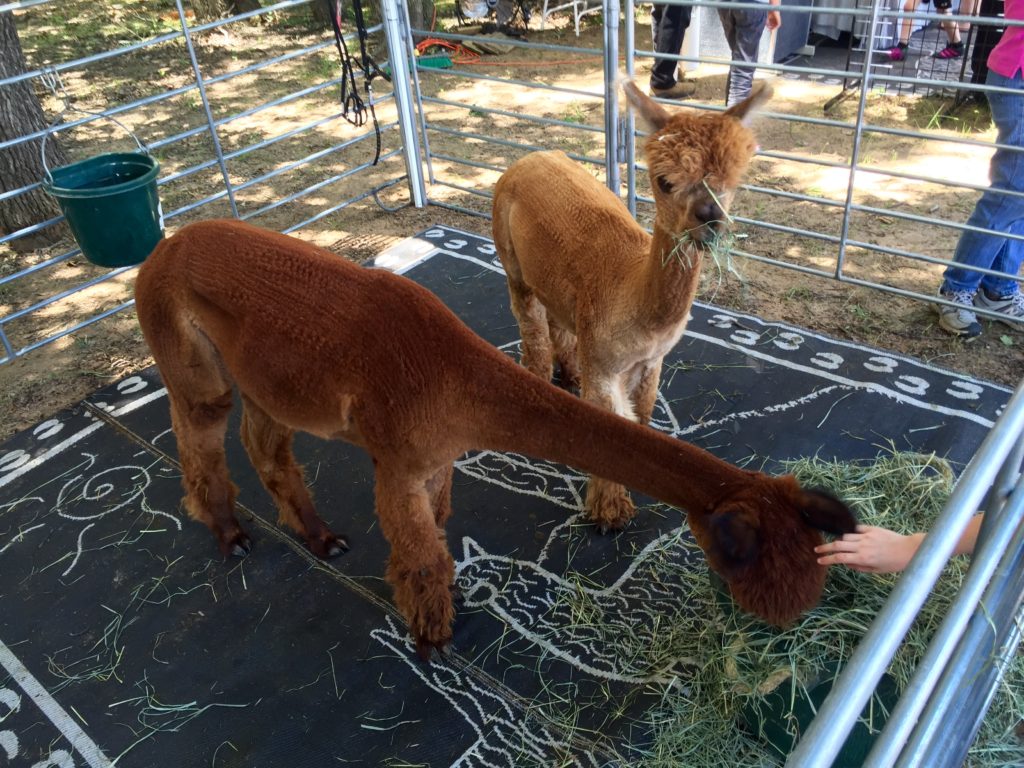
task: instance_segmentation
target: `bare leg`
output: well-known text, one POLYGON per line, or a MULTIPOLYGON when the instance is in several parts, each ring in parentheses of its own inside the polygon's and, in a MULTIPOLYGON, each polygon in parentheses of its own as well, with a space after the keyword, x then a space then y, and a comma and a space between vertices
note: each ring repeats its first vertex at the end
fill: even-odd
POLYGON ((421 659, 429 660, 432 647, 445 654, 451 641, 454 612, 451 589, 454 579, 454 562, 445 544, 443 531, 438 528, 425 481, 406 478, 400 473, 378 467, 375 496, 378 516, 385 536, 391 544, 391 553, 385 579, 393 588, 396 607, 407 621, 421 659))
MULTIPOLYGON (((906 44, 909 40, 914 20, 909 18, 903 18, 901 24, 899 42, 906 44)), ((902 9, 908 13, 913 13, 917 10, 920 0, 906 0, 902 9)))
MULTIPOLYGON (((958 43, 962 42, 962 34, 968 32, 970 28, 970 24, 966 22, 957 22, 949 21, 942 24, 946 32, 950 43, 958 43)), ((975 0, 962 0, 956 15, 970 16, 974 14, 976 10, 976 5, 975 0)), ((951 16, 951 10, 947 10, 943 12, 951 16)))
POLYGON ((336 556, 349 549, 347 540, 332 533, 316 513, 310 494, 304 482, 302 469, 295 461, 291 448, 293 431, 275 420, 251 400, 243 396, 244 409, 241 431, 242 440, 251 461, 263 484, 274 500, 279 512, 279 521, 291 528, 303 538, 312 553, 324 559, 336 556))

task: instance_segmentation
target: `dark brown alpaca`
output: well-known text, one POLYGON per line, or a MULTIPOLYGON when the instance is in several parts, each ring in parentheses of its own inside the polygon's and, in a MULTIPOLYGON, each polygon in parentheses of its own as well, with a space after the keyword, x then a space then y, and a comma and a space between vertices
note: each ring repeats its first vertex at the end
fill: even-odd
MULTIPOLYGON (((515 162, 496 183, 493 204, 493 239, 508 278, 512 309, 521 327, 523 365, 546 381, 552 378, 554 362, 559 363, 565 384, 579 384, 582 398, 627 418, 648 424, 657 396, 663 357, 683 335, 698 285, 706 244, 721 236, 727 226, 728 209, 757 145, 749 123, 772 94, 766 84, 758 84, 748 99, 720 113, 688 109, 669 112, 627 82, 625 91, 630 103, 652 130, 644 145, 656 210, 651 236, 636 222, 620 199, 587 170, 560 152, 535 152, 515 162)), ((626 489, 599 476, 589 480, 586 504, 589 517, 604 528, 622 528, 636 512, 626 489)))
POLYGON ((563 463, 623 484, 687 511, 698 540, 742 607, 774 623, 785 624, 818 601, 825 573, 812 552, 823 531, 850 532, 855 522, 844 504, 825 494, 802 490, 794 480, 740 470, 691 445, 598 408, 534 376, 472 332, 430 292, 409 280, 382 270, 364 269, 307 243, 233 220, 193 223, 160 244, 139 271, 136 290, 138 318, 169 393, 172 421, 178 442, 188 513, 211 528, 224 555, 247 553, 252 545, 233 514, 236 488, 228 478, 223 446, 233 386, 239 387, 244 405, 242 438, 251 459, 286 523, 322 558, 336 554, 348 546, 319 519, 291 451, 293 429, 362 445, 374 459, 376 509, 391 551, 386 577, 423 657, 451 641, 453 561, 445 542, 444 525, 449 514, 453 460, 472 448, 510 451, 563 463))

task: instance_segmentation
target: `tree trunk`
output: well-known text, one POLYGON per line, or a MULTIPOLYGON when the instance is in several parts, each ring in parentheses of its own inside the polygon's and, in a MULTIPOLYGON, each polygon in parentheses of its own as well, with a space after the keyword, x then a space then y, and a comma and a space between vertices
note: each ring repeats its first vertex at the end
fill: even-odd
POLYGON ((228 11, 226 0, 191 0, 191 5, 195 14, 196 22, 203 23, 223 18, 227 15, 228 11))
POLYGON ((196 16, 196 20, 201 23, 219 19, 258 9, 262 6, 260 0, 191 0, 191 4, 196 16))
POLYGON ((313 0, 310 6, 315 24, 319 27, 321 26, 329 30, 332 28, 330 13, 325 0, 313 0))
MULTIPOLYGON (((28 79, 0 88, 0 138, 0 142, 10 141, 46 128, 48 124, 39 101, 28 79)), ((42 180, 44 173, 40 152, 40 139, 0 149, 0 193, 18 189, 42 180)), ((14 197, 0 200, 0 233, 9 234, 58 215, 61 211, 55 201, 40 188, 14 197)), ((23 74, 27 68, 12 12, 1 12, 0 17, 0 79, 23 74)), ((63 234, 62 227, 52 226, 39 232, 10 241, 10 246, 20 253, 53 243, 63 234)), ((55 137, 47 139, 47 162, 51 168, 66 164, 66 158, 55 137)))

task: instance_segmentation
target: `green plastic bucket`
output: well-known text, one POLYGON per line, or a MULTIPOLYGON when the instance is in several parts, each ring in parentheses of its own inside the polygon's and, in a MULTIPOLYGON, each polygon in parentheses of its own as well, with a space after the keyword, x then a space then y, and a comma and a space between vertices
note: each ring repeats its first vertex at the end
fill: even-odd
POLYGON ((86 258, 95 264, 106 267, 129 266, 143 262, 163 236, 162 217, 156 182, 160 164, 145 152, 103 154, 52 170, 42 185, 59 203, 74 236, 86 258))

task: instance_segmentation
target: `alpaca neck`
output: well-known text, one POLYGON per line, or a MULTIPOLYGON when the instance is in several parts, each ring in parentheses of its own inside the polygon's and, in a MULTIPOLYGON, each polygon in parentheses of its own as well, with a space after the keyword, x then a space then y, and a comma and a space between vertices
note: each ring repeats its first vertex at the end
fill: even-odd
POLYGON ((479 396, 481 402, 491 405, 476 411, 481 417, 469 439, 473 447, 512 452, 564 464, 617 483, 687 511, 700 512, 719 499, 728 488, 744 481, 750 474, 690 444, 613 414, 545 382, 509 360, 499 371, 489 371, 479 396))
POLYGON ((681 319, 682 315, 688 312, 696 293, 703 256, 703 249, 698 245, 686 242, 655 219, 645 277, 644 304, 656 324, 670 324, 681 319))

